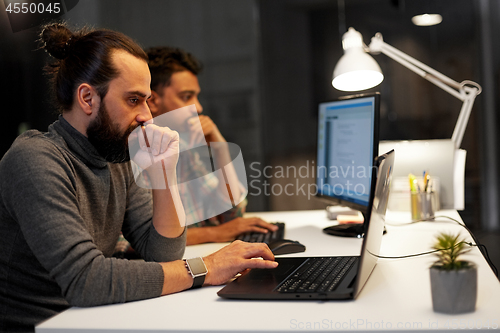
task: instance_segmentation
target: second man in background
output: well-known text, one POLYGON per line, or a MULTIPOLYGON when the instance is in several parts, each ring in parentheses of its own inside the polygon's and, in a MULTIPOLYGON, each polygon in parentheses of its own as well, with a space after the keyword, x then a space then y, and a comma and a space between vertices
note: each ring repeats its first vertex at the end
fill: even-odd
MULTIPOLYGON (((197 76, 202 68, 198 60, 188 53, 178 48, 164 47, 157 47, 146 50, 149 58, 149 66, 151 74, 151 85, 152 95, 148 102, 153 118, 174 110, 194 104, 196 109, 206 142, 210 145, 211 142, 226 142, 215 123, 207 116, 202 114, 203 108, 198 99, 201 90, 199 84, 197 76)), ((206 207, 200 204, 206 197, 215 195, 217 188, 224 185, 219 183, 216 177, 209 178, 197 189, 196 193, 190 193, 185 189, 179 188, 188 220, 201 221, 191 225, 187 232, 187 245, 211 242, 226 242, 234 240, 239 234, 256 231, 264 233, 277 230, 277 227, 256 217, 246 218, 242 217, 246 206, 246 200, 241 201, 237 206, 222 214, 206 219, 203 211, 206 207)), ((192 154, 184 154, 184 158, 190 159, 183 165, 190 165, 190 172, 198 172, 201 176, 207 173, 203 165, 197 163, 197 157, 192 154)), ((179 183, 194 177, 179 170, 179 183)), ((188 121, 187 126, 194 126, 194 122, 188 121)))

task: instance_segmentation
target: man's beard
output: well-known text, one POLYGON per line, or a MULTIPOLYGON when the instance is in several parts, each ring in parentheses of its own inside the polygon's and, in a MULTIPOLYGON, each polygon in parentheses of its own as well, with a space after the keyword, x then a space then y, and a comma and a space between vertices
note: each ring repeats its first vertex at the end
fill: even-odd
POLYGON ((114 163, 122 163, 130 161, 130 156, 128 146, 128 138, 130 134, 138 125, 135 126, 131 125, 122 134, 118 124, 113 123, 106 108, 104 101, 103 100, 99 108, 97 117, 90 123, 87 129, 87 135, 88 139, 96 149, 101 156, 105 158, 107 162, 114 163))

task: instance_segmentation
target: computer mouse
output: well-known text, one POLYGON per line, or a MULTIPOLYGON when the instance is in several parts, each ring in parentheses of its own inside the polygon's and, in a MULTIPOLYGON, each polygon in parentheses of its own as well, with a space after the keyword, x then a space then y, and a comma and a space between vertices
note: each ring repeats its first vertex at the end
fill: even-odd
POLYGON ((307 248, 302 244, 296 241, 285 239, 279 239, 281 240, 276 240, 269 243, 268 245, 271 250, 275 255, 282 254, 288 254, 293 253, 304 252, 307 248))

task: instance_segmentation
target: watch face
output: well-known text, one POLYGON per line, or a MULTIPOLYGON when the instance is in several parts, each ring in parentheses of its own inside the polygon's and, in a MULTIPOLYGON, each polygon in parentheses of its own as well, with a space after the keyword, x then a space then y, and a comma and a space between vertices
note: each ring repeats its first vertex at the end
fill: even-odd
POLYGON ((189 265, 190 270, 194 277, 195 276, 201 274, 207 273, 207 269, 202 259, 200 258, 195 258, 191 259, 188 259, 187 261, 189 265))

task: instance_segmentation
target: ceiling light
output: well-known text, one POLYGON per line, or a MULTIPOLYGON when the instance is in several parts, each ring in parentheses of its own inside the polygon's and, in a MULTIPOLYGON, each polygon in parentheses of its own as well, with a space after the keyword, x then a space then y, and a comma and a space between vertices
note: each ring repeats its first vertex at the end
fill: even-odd
POLYGON ((438 14, 423 14, 421 15, 417 15, 412 18, 412 21, 415 25, 420 26, 429 26, 436 25, 442 22, 442 16, 438 14))

